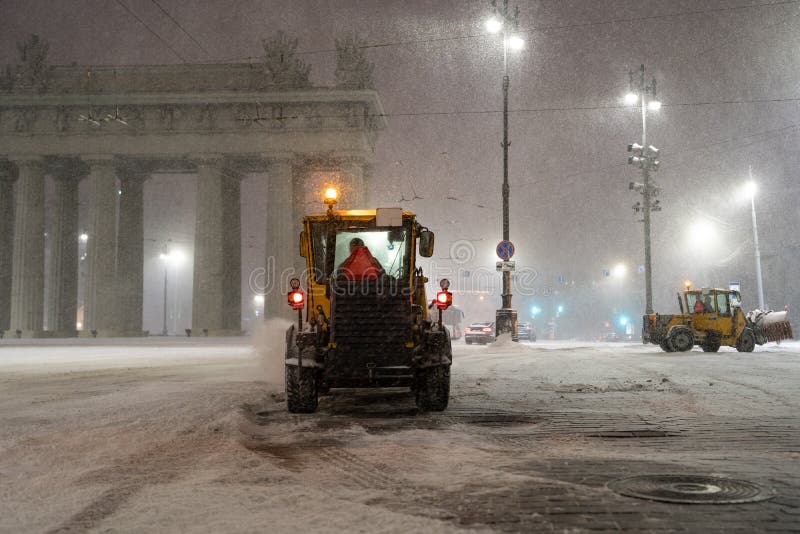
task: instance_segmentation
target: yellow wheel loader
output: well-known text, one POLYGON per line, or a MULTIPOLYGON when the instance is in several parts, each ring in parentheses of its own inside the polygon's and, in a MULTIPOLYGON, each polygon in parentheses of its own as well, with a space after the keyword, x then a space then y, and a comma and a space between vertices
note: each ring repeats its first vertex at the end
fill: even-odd
POLYGON ((285 363, 287 406, 291 413, 310 413, 317 409, 318 397, 336 388, 409 387, 414 392, 417 405, 421 410, 443 411, 448 404, 452 353, 450 336, 442 321, 442 312, 452 305, 452 295, 448 290, 449 282, 442 278, 435 302, 438 317, 429 317, 425 285, 428 280, 416 263, 417 256, 432 257, 435 234, 418 223, 414 214, 397 208, 370 210, 333 210, 338 195, 335 189, 325 191, 327 213, 305 216, 300 240, 300 254, 305 258, 307 275, 305 293, 298 278, 292 280, 287 304, 297 312, 297 322, 287 330, 285 363))
POLYGON ((706 352, 717 352, 721 346, 735 347, 739 352, 752 352, 756 344, 761 345, 769 341, 779 341, 785 339, 793 339, 793 332, 784 312, 778 312, 755 310, 747 314, 742 311, 740 294, 736 291, 721 289, 692 289, 691 284, 687 282, 685 290, 677 294, 680 313, 672 315, 652 314, 643 316, 643 343, 658 344, 665 352, 681 352, 691 350, 693 346, 698 345, 706 352))

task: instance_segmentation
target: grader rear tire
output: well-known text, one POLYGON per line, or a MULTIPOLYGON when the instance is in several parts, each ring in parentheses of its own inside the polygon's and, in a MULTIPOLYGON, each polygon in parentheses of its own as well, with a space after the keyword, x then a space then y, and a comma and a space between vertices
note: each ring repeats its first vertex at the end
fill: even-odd
POLYGON ((674 352, 674 350, 669 343, 668 339, 664 339, 659 345, 661 349, 665 352, 674 352))

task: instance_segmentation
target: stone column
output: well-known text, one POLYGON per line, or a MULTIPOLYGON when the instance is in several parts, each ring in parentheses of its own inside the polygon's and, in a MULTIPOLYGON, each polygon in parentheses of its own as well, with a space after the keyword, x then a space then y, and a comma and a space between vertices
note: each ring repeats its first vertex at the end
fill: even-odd
POLYGON ((192 335, 241 335, 241 227, 240 204, 240 176, 227 166, 222 157, 209 157, 197 161, 197 181, 196 226, 194 260, 192 335))
POLYGON ((119 326, 124 336, 142 336, 143 304, 143 191, 144 183, 149 174, 149 170, 129 165, 116 170, 121 183, 121 193, 119 207, 119 224, 117 254, 117 268, 118 314, 119 326))
POLYGON ((48 328, 54 335, 64 337, 77 335, 76 325, 78 292, 78 184, 84 172, 80 166, 74 162, 59 162, 57 168, 50 170, 55 182, 55 209, 50 250, 51 260, 49 278, 50 305, 48 309, 48 328))
POLYGON ((94 330, 100 337, 117 335, 121 330, 115 313, 118 294, 115 284, 116 256, 116 199, 118 194, 113 157, 101 158, 86 158, 90 169, 87 181, 89 192, 89 210, 87 256, 87 279, 85 299, 84 335, 92 335, 94 330))
POLYGON ((346 193, 343 197, 342 209, 365 209, 369 208, 365 205, 366 199, 365 168, 365 162, 363 158, 354 156, 343 158, 340 164, 342 182, 346 189, 346 193))
POLYGON ((302 217, 295 196, 293 165, 291 158, 274 158, 270 161, 267 187, 266 210, 266 270, 263 289, 265 293, 264 314, 266 319, 277 316, 288 317, 292 315, 286 303, 284 286, 289 279, 296 274, 300 259, 298 242, 301 229, 299 222, 302 217))
POLYGON ((44 305, 44 169, 42 161, 38 159, 15 160, 18 168, 18 177, 15 187, 15 202, 14 237, 12 262, 11 309, 9 331, 10 336, 37 337, 42 334, 44 305))
POLYGON ((16 178, 16 167, 7 161, 0 161, 0 168, 0 333, 4 332, 9 329, 11 308, 12 262, 14 236, 14 208, 13 183, 16 178))

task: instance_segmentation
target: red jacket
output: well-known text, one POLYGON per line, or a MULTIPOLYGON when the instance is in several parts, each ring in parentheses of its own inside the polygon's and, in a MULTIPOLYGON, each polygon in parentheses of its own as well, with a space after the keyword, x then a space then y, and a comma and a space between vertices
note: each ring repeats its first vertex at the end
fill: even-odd
POLYGON ((348 280, 373 280, 378 278, 382 274, 383 269, 378 261, 374 258, 369 250, 366 246, 357 246, 347 259, 340 264, 338 272, 348 280))

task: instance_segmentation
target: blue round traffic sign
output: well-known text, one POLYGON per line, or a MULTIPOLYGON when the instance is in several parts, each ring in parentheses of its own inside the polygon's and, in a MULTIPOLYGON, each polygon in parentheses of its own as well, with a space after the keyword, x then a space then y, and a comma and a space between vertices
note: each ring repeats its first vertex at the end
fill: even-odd
POLYGON ((496 253, 498 257, 505 261, 509 260, 513 257, 515 250, 513 243, 507 240, 502 240, 504 241, 499 242, 496 248, 496 253))

